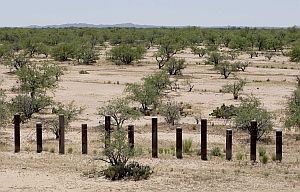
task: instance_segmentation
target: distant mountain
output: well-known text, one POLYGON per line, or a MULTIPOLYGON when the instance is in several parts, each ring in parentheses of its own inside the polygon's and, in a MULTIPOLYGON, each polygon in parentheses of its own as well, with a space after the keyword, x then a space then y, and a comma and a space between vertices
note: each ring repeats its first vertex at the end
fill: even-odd
MULTIPOLYGON (((36 25, 32 25, 24 27, 27 28, 162 28, 160 27, 169 28, 178 28, 193 27, 191 26, 166 26, 148 25, 144 25, 129 23, 113 24, 109 25, 101 24, 97 25, 93 24, 81 23, 71 23, 69 24, 49 25, 42 26, 36 25)), ((205 26, 207 27, 202 26, 198 26, 196 27, 205 28, 246 28, 246 26, 233 26, 227 25, 229 26, 205 26)), ((283 28, 287 28, 285 27, 270 27, 266 26, 264 27, 249 27, 252 28, 259 28, 270 29, 283 28)), ((300 28, 300 26, 295 26, 297 25, 293 26, 298 29, 300 28)))
POLYGON ((163 26, 147 25, 142 25, 130 23, 126 23, 109 25, 99 24, 99 25, 83 23, 73 23, 69 24, 51 25, 40 26, 38 25, 31 25, 24 28, 115 28, 113 27, 118 28, 159 28, 163 26))

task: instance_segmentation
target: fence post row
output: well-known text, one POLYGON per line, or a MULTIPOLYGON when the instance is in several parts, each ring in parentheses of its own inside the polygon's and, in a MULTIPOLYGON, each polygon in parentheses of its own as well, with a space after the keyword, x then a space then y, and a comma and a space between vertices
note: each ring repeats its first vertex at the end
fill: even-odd
POLYGON ((88 152, 88 148, 87 133, 87 124, 82 124, 82 154, 87 154, 88 152))
POLYGON ((227 129, 226 132, 226 160, 231 160, 232 158, 232 129, 227 129))
POLYGON ((253 120, 251 121, 250 136, 250 160, 255 162, 256 160, 256 149, 257 133, 258 132, 257 125, 257 121, 253 120))
POLYGON ((20 116, 18 113, 14 115, 14 137, 15 149, 15 153, 21 152, 20 151, 20 116))
MULTIPOLYGON (((256 161, 257 135, 258 134, 257 121, 253 120, 251 121, 250 136, 250 161, 256 161)), ((207 160, 207 119, 201 119, 201 147, 200 145, 201 159, 203 160, 207 160)), ((158 126, 157 117, 152 117, 152 158, 158 158, 158 134, 157 130, 158 126)), ((59 117, 59 154, 65 154, 65 136, 64 115, 60 114, 59 117)), ((14 133, 15 153, 20 152, 20 122, 21 122, 19 114, 14 114, 14 133)), ((183 148, 182 137, 182 128, 178 127, 176 129, 176 157, 179 159, 183 158, 182 152, 183 148)), ((226 160, 232 160, 232 139, 233 133, 232 129, 226 129, 226 160)), ((276 160, 282 161, 282 130, 277 128, 276 133, 276 160)), ((42 123, 37 121, 36 126, 37 149, 37 153, 41 153, 43 151, 42 134, 42 123)), ((105 116, 105 147, 109 146, 110 141, 111 127, 111 116, 105 116)), ((82 124, 82 154, 88 154, 87 124, 82 124)), ((133 151, 134 147, 134 125, 130 124, 128 127, 128 140, 129 146, 133 151)))
POLYGON ((178 127, 177 129, 176 127, 176 156, 178 159, 182 159, 183 155, 182 157, 182 128, 178 127))
POLYGON ((36 131, 37 147, 37 153, 41 153, 43 149, 42 144, 42 124, 41 122, 37 122, 36 125, 36 131))
POLYGON ((105 142, 104 140, 105 144, 105 148, 107 148, 109 146, 110 142, 111 125, 111 117, 109 116, 105 116, 105 142))
POLYGON ((207 160, 207 119, 201 119, 201 159, 203 160, 207 160))
POLYGON ((281 161, 282 161, 282 131, 281 129, 277 129, 276 132, 276 160, 281 161))
POLYGON ((158 146, 158 142, 157 127, 157 117, 153 117, 152 120, 152 158, 158 158, 158 149, 157 151, 158 146))
POLYGON ((65 121, 64 116, 65 115, 61 114, 59 116, 59 154, 65 154, 65 121))

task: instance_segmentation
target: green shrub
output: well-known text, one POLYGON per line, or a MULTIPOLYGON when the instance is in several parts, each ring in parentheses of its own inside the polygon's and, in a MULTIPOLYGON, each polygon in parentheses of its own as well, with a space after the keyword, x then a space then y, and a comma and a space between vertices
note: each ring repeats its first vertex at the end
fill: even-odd
POLYGON ((272 161, 276 161, 276 154, 274 152, 271 157, 272 159, 272 161))
POLYGON ((262 147, 261 146, 258 150, 259 156, 261 157, 265 155, 266 155, 266 149, 262 147))
POLYGON ((159 154, 163 154, 164 150, 164 148, 159 148, 158 150, 159 154))
POLYGON ((6 97, 4 91, 3 92, 0 88, 0 126, 5 125, 7 122, 10 116, 10 111, 8 110, 9 106, 7 102, 5 100, 6 97))
POLYGON ((135 47, 128 45, 121 45, 113 47, 109 53, 109 59, 117 64, 125 64, 127 65, 132 63, 133 61, 141 59, 145 51, 146 50, 142 47, 135 47))
POLYGON ((127 97, 133 101, 137 102, 141 105, 141 109, 144 114, 148 115, 149 111, 153 110, 157 109, 156 108, 159 104, 165 90, 168 89, 171 84, 171 82, 169 78, 169 76, 165 71, 161 71, 142 79, 144 83, 133 83, 127 84, 125 90, 130 95, 127 97))
POLYGON ((238 99, 239 93, 241 91, 243 91, 243 87, 245 86, 246 82, 242 80, 237 81, 239 82, 235 82, 232 84, 228 84, 222 87, 222 92, 227 93, 232 93, 235 100, 238 99))
POLYGON ((237 160, 241 161, 241 159, 242 161, 244 156, 239 150, 236 156, 237 160))
POLYGON ((208 61, 216 66, 220 64, 219 63, 223 60, 223 56, 219 53, 215 51, 214 51, 209 54, 209 58, 208 61))
POLYGON ((218 147, 214 147, 211 151, 211 155, 214 156, 221 156, 221 149, 218 147))
POLYGON ((166 104, 162 104, 159 109, 159 113, 165 118, 165 120, 168 124, 175 125, 175 122, 179 120, 180 118, 180 113, 182 109, 181 110, 181 105, 175 102, 167 102, 166 104))
POLYGON ((192 139, 184 139, 183 142, 183 152, 187 154, 190 154, 192 151, 192 139))
POLYGON ((293 93, 291 97, 288 102, 288 105, 286 115, 285 125, 288 127, 295 127, 299 129, 300 127, 300 88, 297 88, 293 93))
POLYGON ((93 51, 93 47, 84 45, 79 47, 78 47, 74 54, 74 57, 77 59, 78 63, 87 64, 97 63, 96 62, 96 60, 99 59, 94 50, 93 51))
POLYGON ((27 95, 18 95, 14 98, 13 98, 10 104, 10 108, 13 113, 19 113, 21 117, 21 121, 23 122, 31 118, 33 114, 38 112, 48 106, 51 105, 52 101, 52 100, 50 97, 42 95, 36 95, 35 99, 27 95))
POLYGON ((152 173, 152 172, 149 166, 143 166, 136 162, 127 163, 129 159, 133 154, 133 150, 129 146, 127 140, 126 134, 122 128, 113 132, 109 146, 104 149, 103 153, 107 159, 100 159, 110 164, 108 168, 102 171, 105 177, 111 180, 119 180, 125 178, 131 179, 137 181, 135 180, 147 179, 152 173))
MULTIPOLYGON (((61 103, 56 103, 54 107, 53 105, 52 111, 52 115, 53 114, 59 115, 63 113, 65 122, 64 120, 65 129, 69 128, 70 123, 77 118, 78 115, 82 113, 83 109, 82 107, 78 107, 74 105, 74 101, 73 101, 66 105, 65 105, 61 103)), ((56 117, 52 117, 54 118, 47 119, 45 122, 45 123, 49 129, 56 137, 56 139, 59 139, 59 119, 56 117)))
POLYGON ((299 62, 300 60, 300 47, 299 42, 296 42, 294 46, 293 46, 291 51, 289 53, 290 60, 293 62, 299 62))
POLYGON ((215 108, 211 114, 208 115, 213 116, 217 118, 227 119, 231 119, 232 117, 236 116, 237 110, 238 109, 234 106, 233 105, 227 106, 224 104, 220 107, 215 108))
POLYGON ((136 181, 141 180, 148 179, 152 173, 152 172, 149 166, 145 166, 141 165, 137 162, 129 162, 126 166, 118 165, 113 166, 109 166, 108 168, 103 171, 104 175, 106 178, 114 181, 115 180, 119 180, 125 178, 136 181))
POLYGON ((267 164, 269 159, 268 155, 266 154, 264 154, 264 155, 260 157, 260 160, 263 164, 267 164))
POLYGON ((59 44, 52 49, 52 57, 57 61, 66 61, 70 58, 73 58, 76 51, 76 48, 74 44, 66 43, 63 43, 59 44))
POLYGON ((232 64, 227 61, 224 61, 214 66, 214 69, 218 71, 222 76, 224 76, 225 79, 227 79, 231 73, 237 71, 237 68, 232 64))
POLYGON ((135 181, 139 180, 143 180, 148 179, 153 172, 152 172, 150 167, 149 166, 145 166, 141 165, 137 162, 132 161, 134 162, 129 162, 125 167, 126 172, 126 177, 135 181))
POLYGON ((257 131, 257 140, 258 140, 263 136, 269 133, 272 129, 273 124, 271 120, 272 117, 270 113, 266 110, 261 107, 261 102, 256 98, 252 96, 250 96, 247 98, 241 99, 241 103, 239 107, 237 109, 236 114, 237 114, 234 120, 236 128, 241 130, 248 131, 250 135, 251 131, 251 123, 252 119, 257 121, 257 126, 258 130, 257 131))
POLYGON ((183 59, 176 59, 172 57, 172 58, 165 63, 165 67, 166 71, 170 74, 168 75, 182 75, 182 70, 186 67, 185 62, 185 60, 183 59))

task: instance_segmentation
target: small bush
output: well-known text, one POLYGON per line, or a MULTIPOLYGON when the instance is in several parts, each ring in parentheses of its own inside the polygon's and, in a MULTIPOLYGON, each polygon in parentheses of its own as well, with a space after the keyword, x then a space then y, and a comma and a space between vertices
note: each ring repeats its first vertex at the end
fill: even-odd
POLYGON ((266 149, 262 147, 261 146, 258 150, 260 158, 261 157, 263 156, 266 155, 266 149))
POLYGON ((266 154, 264 154, 264 155, 260 157, 260 160, 263 164, 267 164, 269 159, 268 155, 266 154))
POLYGON ((180 118, 180 111, 182 111, 181 105, 175 102, 169 102, 165 104, 162 104, 159 109, 160 114, 164 117, 167 123, 170 124, 175 125, 175 122, 179 120, 180 118))
POLYGON ((293 93, 291 97, 289 98, 288 103, 287 109, 285 122, 285 126, 290 127, 288 128, 294 127, 300 129, 300 93, 300 88, 297 88, 293 93))
POLYGON ((108 59, 114 62, 118 65, 123 64, 127 65, 132 63, 133 61, 138 60, 142 58, 144 53, 145 53, 145 49, 142 47, 133 47, 129 45, 120 45, 118 46, 114 46, 116 47, 112 48, 110 52, 109 51, 108 59))
POLYGON ((296 137, 296 141, 300 141, 300 135, 297 135, 296 137))
POLYGON ((5 100, 6 97, 4 91, 3 92, 0 88, 0 126, 1 126, 5 125, 8 121, 10 116, 10 111, 8 109, 9 105, 8 104, 5 100))
POLYGON ((221 156, 221 149, 218 147, 214 147, 211 151, 211 155, 214 156, 221 156))
POLYGON ((252 96, 249 97, 241 100, 241 104, 240 105, 237 109, 237 115, 234 120, 235 122, 235 127, 240 130, 246 131, 250 134, 252 130, 251 129, 251 121, 256 119, 257 123, 257 140, 258 140, 263 136, 267 135, 272 129, 273 124, 271 120, 272 116, 267 110, 262 108, 261 102, 256 98, 252 96))
POLYGON ((126 176, 130 179, 135 180, 133 181, 148 179, 151 174, 153 173, 150 168, 149 166, 145 166, 141 165, 137 162, 129 162, 125 167, 127 174, 126 176))
POLYGON ((120 165, 110 166, 106 169, 103 171, 105 177, 111 180, 119 180, 125 178, 136 181, 146 179, 148 179, 152 172, 149 166, 145 166, 141 165, 137 162, 129 162, 125 167, 120 165))
POLYGON ((184 140, 183 141, 183 152, 187 154, 190 154, 192 151, 192 139, 186 139, 184 140))
POLYGON ((80 69, 79 74, 90 74, 85 70, 81 70, 80 69))
POLYGON ((170 74, 168 75, 182 75, 182 70, 186 67, 185 62, 185 60, 183 59, 179 59, 171 58, 170 60, 165 63, 165 67, 166 71, 170 74))
POLYGON ((163 154, 164 150, 164 148, 159 148, 158 150, 159 154, 163 154))
POLYGON ((244 87, 246 83, 244 80, 240 80, 237 82, 232 83, 234 84, 228 84, 222 87, 222 92, 225 93, 232 93, 235 100, 237 100, 239 95, 239 92, 242 91, 243 91, 243 87, 244 87))
POLYGON ((277 154, 273 153, 271 159, 272 157, 272 161, 276 161, 276 155, 277 154))
POLYGON ((235 116, 236 116, 237 110, 238 109, 234 106, 233 105, 227 106, 224 104, 220 107, 215 108, 211 114, 208 115, 213 116, 217 118, 226 119, 230 119, 235 116))
POLYGON ((239 160, 239 161, 243 160, 243 154, 239 151, 236 156, 237 160, 239 160))
POLYGON ((107 159, 100 159, 110 164, 108 168, 102 171, 105 177, 111 180, 119 180, 125 178, 131 179, 136 181, 137 180, 146 179, 150 176, 152 172, 149 166, 143 166, 136 162, 127 163, 130 157, 132 157, 132 151, 128 144, 126 134, 123 130, 120 129, 113 132, 111 139, 110 145, 104 149, 103 153, 107 159))
POLYGON ((70 154, 74 153, 73 152, 73 148, 68 148, 67 152, 70 154))

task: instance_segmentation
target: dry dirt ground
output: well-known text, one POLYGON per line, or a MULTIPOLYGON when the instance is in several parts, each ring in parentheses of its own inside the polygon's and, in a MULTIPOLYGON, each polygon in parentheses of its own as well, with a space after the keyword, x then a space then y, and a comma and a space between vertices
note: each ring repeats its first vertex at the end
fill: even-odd
MULTIPOLYGON (((44 150, 42 154, 35 153, 35 123, 47 114, 36 116, 29 122, 22 126, 21 133, 21 153, 13 154, 13 131, 12 124, 0 130, 0 191, 300 191, 300 141, 296 141, 296 133, 284 129, 283 162, 272 162, 271 157, 275 150, 274 132, 272 132, 268 143, 259 143, 259 147, 266 147, 269 158, 268 164, 263 164, 259 161, 253 164, 249 161, 248 135, 234 132, 233 160, 229 162, 224 159, 225 137, 225 130, 231 126, 228 122, 217 120, 209 116, 213 109, 223 104, 238 104, 240 101, 234 101, 232 95, 218 92, 221 87, 229 82, 233 82, 237 77, 246 79, 247 83, 243 92, 242 96, 253 94, 261 99, 264 107, 275 114, 275 128, 282 128, 282 122, 287 99, 296 87, 295 75, 299 75, 299 64, 290 63, 286 57, 276 56, 269 61, 262 56, 250 60, 248 55, 239 55, 238 60, 252 62, 245 72, 240 72, 226 80, 213 70, 211 65, 204 65, 205 58, 200 58, 186 50, 179 53, 177 57, 185 58, 188 64, 187 68, 183 71, 184 77, 191 77, 195 87, 192 92, 187 92, 187 88, 180 84, 184 79, 179 77, 180 90, 168 92, 169 98, 181 102, 191 104, 193 111, 208 119, 209 123, 208 151, 217 146, 222 149, 222 157, 214 157, 209 154, 209 161, 201 161, 198 155, 200 139, 199 126, 195 126, 196 121, 192 115, 181 119, 179 126, 183 126, 183 139, 192 139, 193 143, 191 155, 184 154, 183 160, 177 160, 172 151, 175 145, 175 128, 167 126, 163 123, 163 118, 159 117, 159 159, 151 159, 151 117, 143 117, 139 120, 134 122, 127 122, 136 124, 136 147, 138 152, 134 159, 152 167, 154 172, 148 180, 135 182, 131 181, 123 181, 111 182, 102 177, 95 174, 107 166, 104 162, 92 159, 101 155, 102 146, 101 139, 101 131, 98 126, 105 120, 97 115, 97 107, 103 106, 108 100, 124 95, 123 91, 126 83, 138 82, 144 77, 158 70, 152 55, 156 49, 150 49, 142 61, 132 66, 116 66, 105 61, 103 49, 98 63, 91 66, 75 65, 71 62, 62 64, 66 67, 65 75, 60 80, 58 89, 52 94, 55 100, 66 103, 74 100, 76 105, 86 107, 79 119, 72 123, 72 127, 66 134, 66 155, 57 155, 58 143, 47 129, 43 133, 44 150), (89 147, 89 155, 81 155, 81 134, 80 123, 88 123, 89 147), (79 74, 79 70, 86 70, 89 74, 79 74), (237 155, 244 157, 238 161, 237 155)), ((0 64, 2 84, 1 88, 9 90, 17 84, 15 77, 8 73, 9 69, 0 64)), ((8 91, 9 97, 14 95, 8 91)))

